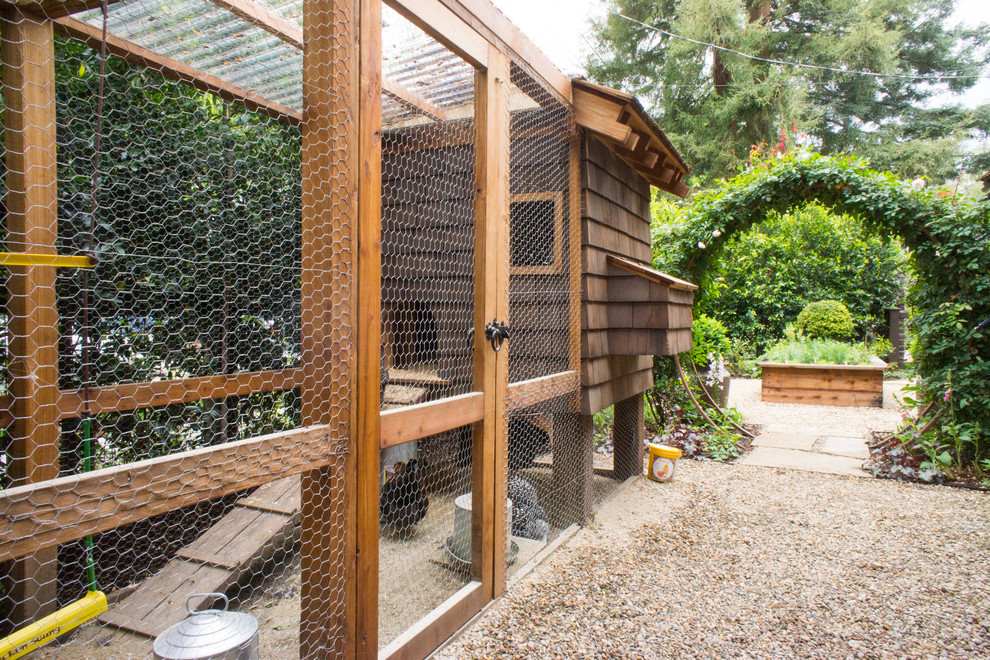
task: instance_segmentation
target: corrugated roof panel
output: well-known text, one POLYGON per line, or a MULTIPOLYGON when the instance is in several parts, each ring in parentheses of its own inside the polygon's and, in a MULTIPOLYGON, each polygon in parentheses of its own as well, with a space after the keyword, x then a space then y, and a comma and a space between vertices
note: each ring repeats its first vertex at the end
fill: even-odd
MULTIPOLYGON (((113 35, 296 110, 302 110, 302 51, 274 35, 207 0, 128 0, 110 5, 108 28, 113 35)), ((383 9, 383 75, 389 81, 399 84, 437 108, 455 110, 458 117, 468 115, 474 94, 474 68, 389 8, 383 9)), ((256 0, 261 6, 301 28, 303 0, 256 0)), ((405 103, 387 97, 383 104, 383 119, 387 126, 424 116, 405 103)), ((77 18, 97 28, 103 28, 99 9, 77 14, 77 18)))
MULTIPOLYGON (((252 91, 296 110, 302 110, 302 53, 295 47, 206 0, 131 0, 110 5, 108 27, 111 33, 161 55, 174 59, 230 83, 252 91)), ((297 5, 301 12, 301 2, 263 3, 270 9, 296 22, 295 16, 285 13, 297 5)), ((99 9, 79 14, 77 18, 102 29, 102 18, 99 9)))

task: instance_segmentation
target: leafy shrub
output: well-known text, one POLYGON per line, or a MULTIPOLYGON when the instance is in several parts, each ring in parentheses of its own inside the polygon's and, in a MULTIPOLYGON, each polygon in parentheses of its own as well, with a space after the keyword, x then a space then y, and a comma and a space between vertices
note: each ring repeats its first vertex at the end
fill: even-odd
POLYGON ((674 425, 659 439, 661 443, 681 450, 684 458, 706 457, 712 460, 722 462, 733 460, 741 454, 741 450, 738 444, 741 436, 733 431, 728 425, 712 429, 704 429, 691 424, 682 422, 674 425))
POLYGON ((665 445, 676 448, 681 450, 683 458, 693 458, 703 454, 704 450, 704 435, 701 430, 689 424, 679 423, 674 425, 660 438, 660 442, 665 445))
POLYGON ((846 339, 851 336, 854 329, 853 319, 847 307, 840 302, 831 300, 823 300, 808 304, 800 313, 794 325, 797 331, 811 338, 826 339, 846 339))
MULTIPOLYGON (((856 323, 855 337, 886 334, 885 309, 897 303, 902 293, 902 280, 907 269, 907 255, 896 239, 882 235, 856 217, 834 212, 823 204, 812 201, 783 212, 760 210, 760 221, 746 231, 729 235, 722 224, 719 237, 697 235, 710 251, 718 241, 726 241, 718 259, 713 262, 708 276, 692 279, 704 289, 696 296, 696 309, 723 322, 731 339, 742 339, 754 346, 754 355, 782 336, 785 325, 793 320, 807 303, 826 299, 837 300, 847 305, 856 323)), ((660 269, 678 275, 678 237, 689 224, 690 206, 667 202, 653 205, 654 264, 660 269)))
POLYGON ((719 428, 708 434, 704 438, 703 442, 705 451, 712 460, 722 462, 731 460, 740 456, 740 450, 738 446, 738 442, 741 436, 730 428, 719 428))
POLYGON ((724 326, 721 322, 701 313, 694 319, 692 327, 692 348, 689 354, 692 361, 697 367, 707 369, 712 358, 716 359, 721 358, 730 351, 731 346, 724 326))

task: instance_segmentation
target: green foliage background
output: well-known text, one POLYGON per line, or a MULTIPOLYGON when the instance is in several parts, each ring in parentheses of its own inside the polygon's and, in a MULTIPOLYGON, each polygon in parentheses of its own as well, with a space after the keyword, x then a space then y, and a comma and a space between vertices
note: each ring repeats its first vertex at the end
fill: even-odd
POLYGON ((881 236, 899 236, 912 258, 914 277, 907 300, 912 313, 911 328, 916 338, 913 353, 923 399, 947 406, 956 426, 955 435, 968 438, 964 443, 955 442, 951 449, 955 461, 962 465, 990 457, 990 324, 979 325, 990 317, 990 201, 959 198, 944 190, 916 190, 890 173, 878 173, 854 157, 830 157, 802 152, 764 163, 695 197, 678 225, 667 228, 659 266, 703 285, 698 295, 704 305, 712 287, 713 274, 733 236, 744 233, 773 211, 780 213, 813 199, 840 213, 852 214, 881 236))
MULTIPOLYGON (((94 242, 98 263, 91 275, 92 384, 101 385, 286 368, 299 364, 300 179, 300 130, 109 56, 94 242)), ((292 390, 97 415, 94 433, 101 438, 96 457, 98 467, 158 456, 197 446, 253 436, 298 425, 299 401, 292 390)), ((61 254, 88 253, 99 52, 71 40, 56 38, 55 52, 58 167, 58 231, 61 254)), ((60 388, 69 389, 82 386, 82 276, 79 270, 59 269, 56 288, 60 328, 59 357, 60 388)), ((61 471, 68 474, 78 470, 79 419, 63 420, 61 471)))
MULTIPOLYGON (((870 334, 884 334, 884 310, 898 302, 908 258, 897 240, 883 236, 848 214, 834 214, 820 202, 812 201, 787 212, 773 212, 747 232, 736 234, 728 240, 719 260, 713 266, 702 309, 723 323, 730 337, 751 343, 758 352, 783 335, 785 325, 794 321, 802 309, 811 302, 827 299, 842 301, 850 310, 856 324, 855 337, 863 338, 870 334)), ((667 236, 683 222, 684 207, 658 203, 655 207, 655 242, 658 261, 669 264, 670 257, 662 253, 672 245, 667 236)))

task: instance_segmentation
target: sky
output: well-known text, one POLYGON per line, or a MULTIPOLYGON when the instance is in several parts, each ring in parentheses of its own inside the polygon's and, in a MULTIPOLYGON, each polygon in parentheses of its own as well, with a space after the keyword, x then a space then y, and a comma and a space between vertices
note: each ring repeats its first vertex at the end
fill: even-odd
MULTIPOLYGON (((588 21, 605 15, 604 0, 492 0, 495 5, 533 41, 565 74, 578 74, 584 71, 582 64, 587 57, 592 56, 588 21)), ((990 23, 990 0, 956 0, 955 20, 973 25, 983 22, 990 23)), ((940 105, 945 102, 962 103, 970 107, 990 102, 990 70, 983 79, 961 98, 944 97, 934 100, 934 105, 940 105)))

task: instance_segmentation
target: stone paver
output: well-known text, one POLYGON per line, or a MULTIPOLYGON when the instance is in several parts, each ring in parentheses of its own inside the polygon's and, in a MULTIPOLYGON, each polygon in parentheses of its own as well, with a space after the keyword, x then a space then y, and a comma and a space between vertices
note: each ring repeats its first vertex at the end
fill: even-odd
POLYGON ((856 477, 870 477, 869 473, 861 469, 862 459, 805 451, 768 447, 756 447, 740 462, 744 465, 798 470, 856 477))
POLYGON ((869 458, 869 448, 868 450, 866 439, 862 437, 828 436, 824 438, 820 450, 822 453, 849 457, 861 460, 865 460, 869 458))
POLYGON ((764 431, 753 440, 753 447, 768 447, 808 451, 812 451, 816 441, 819 436, 815 435, 805 434, 773 432, 768 432, 764 431))
POLYGON ((863 462, 869 458, 867 443, 871 430, 895 430, 900 416, 895 396, 907 381, 888 381, 884 383, 885 396, 883 408, 838 407, 762 402, 759 380, 732 379, 729 404, 737 408, 748 423, 762 425, 761 434, 754 439, 752 452, 740 462, 745 465, 810 471, 860 477, 869 476, 862 468, 863 462))
MULTIPOLYGON (((791 423, 784 423, 760 421, 766 418, 757 416, 752 419, 745 417, 746 421, 755 424, 763 424, 762 433, 764 435, 772 433, 805 435, 816 437, 820 437, 826 433, 832 432, 832 428, 823 428, 819 426, 796 425, 791 423)), ((731 399, 729 404, 732 405, 731 399)))

